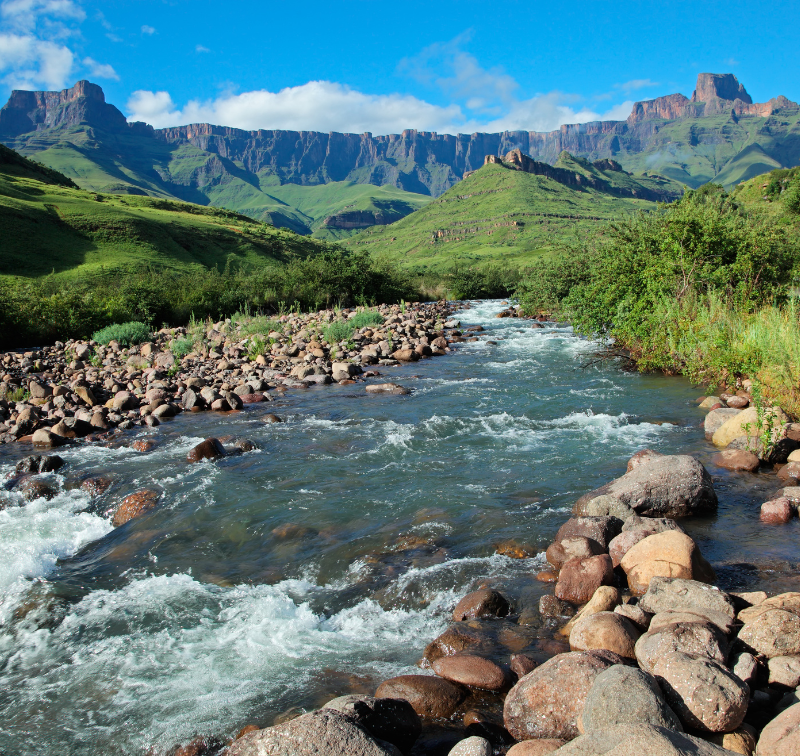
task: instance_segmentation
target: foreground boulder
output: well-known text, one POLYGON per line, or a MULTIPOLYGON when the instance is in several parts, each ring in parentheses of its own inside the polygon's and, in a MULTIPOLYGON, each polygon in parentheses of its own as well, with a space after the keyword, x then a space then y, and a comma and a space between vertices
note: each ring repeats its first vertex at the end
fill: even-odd
POLYGON ((226 456, 225 449, 219 440, 215 438, 208 438, 190 450, 187 456, 187 461, 192 462, 197 462, 205 460, 214 460, 226 456))
POLYGON ((599 674, 613 665, 613 654, 604 655, 588 652, 571 652, 557 655, 524 677, 509 691, 504 704, 504 719, 507 730, 517 740, 548 738, 569 740, 579 735, 578 720, 582 715, 585 702, 594 681, 599 674))
POLYGON ((610 557, 606 554, 584 558, 576 557, 567 561, 561 568, 555 590, 555 594, 558 599, 578 604, 582 604, 588 602, 599 587, 614 584, 613 566, 610 557))
POLYGON ((745 624, 738 634, 739 641, 749 648, 769 659, 776 657, 800 654, 800 616, 794 612, 779 608, 773 608, 759 614, 745 624))
POLYGON ((681 622, 656 628, 651 620, 650 630, 638 639, 635 649, 636 659, 643 670, 653 673, 659 661, 670 653, 679 652, 711 659, 721 664, 726 663, 728 652, 728 645, 724 634, 714 624, 697 622, 681 622))
POLYGON ((718 502, 711 477, 700 462, 688 455, 663 455, 649 458, 621 477, 581 497, 575 504, 574 513, 581 514, 591 507, 591 501, 602 496, 611 496, 641 516, 677 518, 714 511, 718 502))
POLYGON ((374 737, 392 744, 404 752, 409 751, 421 733, 421 720, 407 700, 398 699, 378 698, 359 695, 347 695, 329 701, 323 708, 337 711, 351 718, 374 737))
POLYGON ((572 629, 569 638, 570 646, 573 651, 609 650, 624 658, 635 659, 635 646, 640 634, 632 622, 618 613, 611 611, 603 611, 581 618, 572 629))
POLYGON ((383 682, 376 691, 375 698, 381 698, 402 699, 408 701, 414 710, 420 717, 431 718, 449 718, 464 698, 464 690, 441 678, 423 675, 402 675, 383 682))
POLYGON ((236 740, 226 752, 226 756, 313 756, 321 754, 328 756, 400 756, 400 752, 394 745, 374 738, 353 720, 337 711, 327 708, 301 716, 284 724, 251 732, 236 740))
POLYGON ((796 756, 800 751, 800 704, 795 704, 785 710, 770 722, 766 726, 761 733, 757 746, 757 756, 796 756))
POLYGON ((510 607, 508 601, 497 591, 488 588, 484 588, 470 593, 463 597, 456 606, 453 613, 453 619, 457 621, 487 617, 503 617, 508 615, 510 607))
POLYGON ((665 612, 688 612, 705 617, 728 633, 736 615, 736 611, 733 600, 730 596, 714 586, 694 580, 656 576, 651 579, 647 591, 639 601, 639 606, 645 611, 655 615, 665 612))
POLYGON ((585 734, 569 743, 556 752, 559 756, 731 756, 731 752, 697 737, 668 729, 645 724, 624 724, 610 729, 593 731, 585 734))
POLYGON ((582 717, 583 731, 605 730, 624 724, 634 725, 641 723, 657 726, 679 731, 683 729, 678 718, 665 701, 661 689, 653 676, 641 670, 622 665, 614 665, 596 677, 587 697, 582 717))

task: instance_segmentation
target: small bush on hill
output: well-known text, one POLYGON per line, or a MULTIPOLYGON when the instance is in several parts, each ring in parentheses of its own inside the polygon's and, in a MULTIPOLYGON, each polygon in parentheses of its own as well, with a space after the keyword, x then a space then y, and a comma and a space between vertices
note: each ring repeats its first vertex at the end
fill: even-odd
POLYGON ((134 321, 118 324, 114 324, 95 332, 92 337, 93 340, 103 345, 109 344, 112 340, 117 342, 120 346, 127 347, 148 341, 152 335, 150 328, 144 323, 134 321))
POLYGON ((326 341, 329 345, 335 345, 350 338, 353 334, 355 330, 354 325, 350 322, 338 320, 331 323, 323 329, 323 334, 326 341))
POLYGON ((365 310, 348 319, 348 323, 356 330, 367 327, 380 325, 384 323, 384 318, 377 312, 370 310, 365 310))
POLYGON ((171 342, 170 349, 173 355, 178 359, 182 359, 194 350, 194 340, 186 337, 181 337, 171 342))
POLYGON ((516 268, 496 266, 488 266, 483 268, 471 267, 464 267, 456 265, 446 275, 447 284, 452 298, 459 300, 466 299, 503 298, 511 295, 522 276, 521 272, 516 268))

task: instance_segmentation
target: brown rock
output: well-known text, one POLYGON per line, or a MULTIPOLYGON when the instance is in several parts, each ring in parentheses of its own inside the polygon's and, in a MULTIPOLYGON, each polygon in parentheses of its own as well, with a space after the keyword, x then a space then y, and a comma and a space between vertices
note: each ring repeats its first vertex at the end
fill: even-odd
POLYGON ((547 570, 537 572, 536 576, 536 580, 540 582, 548 583, 552 583, 557 582, 558 578, 558 573, 553 571, 547 570))
POLYGON ((123 499, 113 517, 113 526, 118 527, 124 524, 130 520, 140 516, 153 509, 157 504, 160 498, 160 491, 152 489, 145 489, 131 494, 123 499))
POLYGON ((556 751, 568 742, 562 739, 557 739, 547 738, 545 739, 527 740, 516 744, 509 749, 506 756, 544 756, 556 751))
POLYGON ((787 592, 768 598, 765 596, 751 606, 743 609, 739 612, 738 617, 744 624, 752 622, 763 613, 776 609, 782 609, 800 616, 800 592, 787 592))
POLYGON ((383 682, 378 688, 375 694, 375 698, 382 698, 403 699, 409 702, 419 716, 429 718, 449 718, 463 699, 464 695, 461 689, 449 682, 441 678, 422 675, 402 675, 383 682))
POLYGON ((208 438, 189 451, 187 458, 187 462, 198 462, 204 460, 215 460, 227 455, 224 448, 217 438, 208 438))
POLYGON ((459 621, 484 617, 503 617, 507 615, 510 609, 508 601, 498 592, 488 588, 484 588, 466 595, 459 602, 455 608, 453 614, 454 620, 459 621))
POLYGON ((556 569, 560 569, 569 560, 575 558, 586 558, 602 554, 604 553, 604 549, 597 542, 585 537, 577 536, 578 537, 565 538, 550 545, 546 552, 547 561, 556 569))
POLYGON ((535 550, 524 544, 520 544, 513 540, 509 540, 496 545, 495 550, 498 554, 514 559, 520 559, 529 558, 535 555, 535 550))
POLYGON ((737 449, 727 449, 712 456, 712 463, 724 469, 733 471, 754 472, 758 471, 760 464, 759 458, 751 452, 737 449))
POLYGON ((21 494, 26 501, 33 501, 42 497, 46 500, 50 500, 56 496, 58 492, 57 487, 51 482, 33 477, 26 477, 15 488, 21 494))
POLYGON ((617 517, 603 516, 582 516, 570 518, 558 531, 554 540, 557 543, 567 538, 585 537, 595 541, 605 550, 612 539, 621 532, 623 523, 617 517))
POLYGON ((573 651, 587 651, 605 649, 613 652, 624 658, 635 659, 635 644, 641 634, 629 620, 614 611, 602 611, 582 618, 574 626, 569 637, 570 646, 573 651))
POLYGON ((800 752, 800 704, 796 704, 788 708, 767 724, 762 731, 757 744, 757 756, 798 756, 800 752))
POLYGON ((663 454, 650 449, 644 449, 634 454, 629 460, 627 466, 627 472, 631 472, 635 468, 656 458, 664 456, 663 454))
POLYGON ((48 429, 41 428, 35 431, 34 432, 31 440, 34 446, 45 448, 51 448, 60 446, 66 443, 66 439, 62 436, 55 433, 48 429))
POLYGON ((652 628, 636 642, 635 655, 640 667, 647 672, 653 673, 660 659, 671 653, 680 652, 698 657, 705 657, 723 665, 726 661, 728 652, 727 641, 724 634, 715 626, 710 623, 677 623, 656 629, 652 628))
POLYGON ((154 440, 150 439, 140 439, 133 442, 131 446, 134 450, 141 452, 147 452, 151 451, 156 448, 157 444, 154 440))
POLYGON ((521 678, 533 671, 537 666, 535 661, 525 654, 516 654, 511 656, 510 663, 511 670, 516 674, 518 678, 521 678))
POLYGON ((738 635, 739 641, 743 643, 750 649, 768 658, 800 654, 800 618, 797 614, 778 608, 766 610, 744 625, 738 635))
POLYGON ((391 354, 392 358, 401 362, 419 361, 421 355, 412 349, 401 349, 403 350, 398 350, 391 354))
POLYGON ((707 740, 731 752, 745 756, 752 756, 755 754, 757 741, 755 730, 747 724, 743 724, 733 732, 708 735, 707 740))
POLYGON ((613 566, 610 557, 606 554, 585 558, 573 558, 566 562, 562 567, 555 590, 555 594, 557 598, 579 604, 586 603, 600 586, 613 584, 614 580, 613 566))
POLYGON ((509 732, 517 741, 543 738, 572 739, 578 735, 578 720, 581 716, 587 695, 596 676, 613 664, 598 654, 583 652, 571 652, 555 656, 524 677, 509 692, 504 703, 504 721, 509 732))
POLYGON ((453 656, 444 656, 433 663, 433 671, 441 677, 452 682, 485 690, 499 691, 508 685, 509 679, 508 673, 498 665, 488 659, 478 656, 467 654, 458 654, 453 656))
POLYGON ((423 656, 428 662, 432 663, 445 656, 452 656, 469 648, 481 645, 485 638, 477 631, 465 625, 456 624, 452 626, 430 643, 425 649, 423 656))
POLYGON ((640 541, 647 537, 656 533, 656 530, 643 528, 632 530, 624 531, 610 541, 609 546, 609 555, 615 568, 619 566, 624 555, 634 546, 640 541))
POLYGON ((261 421, 267 424, 282 423, 283 421, 281 418, 274 414, 270 413, 271 414, 264 415, 261 419, 261 421))
POLYGON ((613 611, 621 599, 618 589, 612 586, 600 586, 594 593, 589 601, 559 632, 559 634, 568 637, 571 633, 574 626, 581 620, 595 613, 606 611, 613 611))
POLYGON ((98 496, 104 493, 113 485, 113 481, 111 478, 104 476, 92 476, 82 481, 81 488, 92 496, 98 496))
POLYGON ((788 498, 784 497, 780 497, 766 502, 761 505, 760 512, 760 521, 771 524, 784 524, 789 522, 795 515, 795 509, 788 498))
POLYGON ((622 604, 615 607, 613 611, 630 620, 640 632, 647 632, 653 615, 643 610, 640 606, 631 604, 622 604))

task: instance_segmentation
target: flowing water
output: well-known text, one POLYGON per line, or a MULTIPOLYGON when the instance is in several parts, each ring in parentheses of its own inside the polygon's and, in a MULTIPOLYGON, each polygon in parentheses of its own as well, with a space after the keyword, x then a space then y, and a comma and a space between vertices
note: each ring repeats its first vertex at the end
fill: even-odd
MULTIPOLYGON (((75 446, 59 452, 69 463, 53 477, 62 491, 53 499, 19 506, 14 496, 0 520, 0 754, 158 754, 198 733, 228 737, 250 721, 264 727, 291 707, 315 708, 336 694, 372 690, 383 678, 414 671, 424 646, 447 626, 452 605, 467 591, 487 581, 514 599, 518 613, 533 618, 539 597, 550 588, 533 579, 544 565, 543 552, 578 496, 623 473, 628 457, 641 448, 696 454, 713 472, 721 503, 716 517, 684 523, 729 589, 794 587, 797 523, 777 529, 758 523, 758 505, 780 486, 773 473, 738 477, 713 467, 695 400, 700 392, 681 379, 622 372, 614 362, 591 363, 595 348, 563 325, 534 329, 529 322, 494 318, 499 302, 485 302, 461 315, 462 324, 483 324, 480 342, 462 344, 454 354, 383 373, 415 391, 409 396, 366 396, 361 384, 293 391, 272 403, 229 415, 186 415, 147 433, 158 443, 148 454, 125 447, 75 446), (186 464, 186 451, 209 435, 252 438, 259 449, 215 463, 186 464), (115 530, 107 513, 128 492, 156 485, 165 491, 160 507, 115 530), (90 499, 77 483, 99 473, 114 481, 103 497, 90 499), (512 540, 532 556, 516 560, 496 553, 497 545, 512 540), (283 416, 285 423, 266 425, 258 420, 267 410, 283 416)), ((540 653, 543 628, 532 619, 530 625, 507 625, 506 648, 540 653)), ((0 473, 5 475, 25 452, 6 447, 0 453, 0 473)))

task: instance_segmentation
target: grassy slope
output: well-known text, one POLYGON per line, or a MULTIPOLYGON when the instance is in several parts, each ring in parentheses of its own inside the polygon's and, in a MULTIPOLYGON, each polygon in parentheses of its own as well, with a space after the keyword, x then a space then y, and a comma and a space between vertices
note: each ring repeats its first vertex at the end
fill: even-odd
POLYGON ((325 245, 280 229, 275 229, 231 212, 150 197, 99 194, 47 183, 33 173, 0 164, 0 269, 4 276, 34 277, 51 273, 69 278, 95 275, 115 269, 151 267, 155 269, 187 270, 202 267, 223 267, 228 263, 239 265, 277 264, 294 254, 302 256, 319 251, 325 245))
POLYGON ((531 263, 537 256, 548 252, 560 241, 573 236, 583 236, 597 227, 598 223, 641 209, 652 209, 655 203, 637 199, 618 198, 590 189, 579 192, 548 178, 509 169, 497 164, 490 164, 481 168, 422 209, 389 226, 367 229, 344 243, 352 249, 366 248, 396 260, 405 266, 438 270, 450 267, 455 262, 468 264, 496 262, 520 265, 531 263), (444 230, 448 234, 434 241, 434 233, 444 230))

